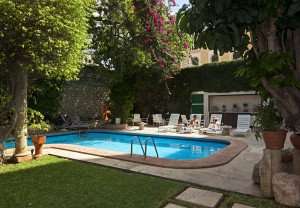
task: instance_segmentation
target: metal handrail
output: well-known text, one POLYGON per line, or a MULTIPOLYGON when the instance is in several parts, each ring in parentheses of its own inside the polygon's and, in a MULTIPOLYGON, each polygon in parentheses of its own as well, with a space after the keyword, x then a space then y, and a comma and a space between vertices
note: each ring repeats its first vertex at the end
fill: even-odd
POLYGON ((148 141, 151 140, 153 144, 156 154, 157 158, 159 158, 159 157, 156 145, 154 139, 152 137, 148 138, 145 142, 145 149, 144 156, 146 159, 147 155, 147 151, 148 141))
POLYGON ((136 139, 137 138, 143 153, 143 155, 145 155, 145 151, 143 147, 142 143, 140 139, 140 137, 136 136, 132 138, 131 141, 131 153, 130 154, 132 158, 133 152, 133 145, 134 139, 136 139))

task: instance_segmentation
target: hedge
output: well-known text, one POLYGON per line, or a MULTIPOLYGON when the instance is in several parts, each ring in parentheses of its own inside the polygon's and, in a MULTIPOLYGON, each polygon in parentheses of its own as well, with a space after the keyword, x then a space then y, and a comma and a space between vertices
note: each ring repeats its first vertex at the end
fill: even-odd
POLYGON ((176 112, 190 114, 191 100, 190 102, 191 93, 195 91, 216 92, 248 91, 251 90, 255 90, 250 86, 250 82, 245 78, 236 76, 236 72, 243 66, 243 61, 234 61, 232 62, 228 62, 216 63, 208 64, 197 67, 188 68, 184 69, 171 80, 169 82, 169 86, 172 94, 168 108, 170 112, 176 112))

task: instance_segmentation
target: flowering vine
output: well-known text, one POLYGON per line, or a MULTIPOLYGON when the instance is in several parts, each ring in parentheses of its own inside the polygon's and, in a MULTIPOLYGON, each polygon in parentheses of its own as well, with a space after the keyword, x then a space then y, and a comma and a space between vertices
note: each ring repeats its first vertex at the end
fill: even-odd
MULTIPOLYGON (((146 50, 150 52, 152 57, 155 61, 158 67, 164 70, 165 74, 169 74, 175 71, 173 69, 178 69, 180 65, 181 60, 185 54, 185 52, 189 47, 188 39, 187 35, 178 33, 176 26, 176 17, 170 13, 170 8, 166 5, 164 0, 135 0, 134 5, 136 14, 141 18, 143 27, 144 25, 144 33, 141 34, 140 37, 146 50)), ((169 6, 175 6, 176 4, 175 0, 169 0, 169 6)))

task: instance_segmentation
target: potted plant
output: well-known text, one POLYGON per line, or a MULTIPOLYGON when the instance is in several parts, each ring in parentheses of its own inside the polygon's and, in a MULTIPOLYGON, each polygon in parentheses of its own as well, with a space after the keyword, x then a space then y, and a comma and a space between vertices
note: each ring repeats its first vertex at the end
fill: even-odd
POLYGON ((249 112, 248 103, 244 103, 243 106, 243 112, 249 112))
POLYGON ((44 121, 38 124, 31 124, 28 128, 31 136, 32 142, 34 145, 35 149, 35 153, 34 157, 37 158, 39 158, 42 154, 42 150, 43 146, 46 142, 46 136, 44 135, 49 129, 49 125, 45 122, 44 121))
POLYGON ((286 137, 287 131, 283 129, 281 129, 282 123, 282 118, 277 110, 274 105, 273 101, 270 101, 259 107, 258 112, 256 115, 256 118, 254 122, 255 134, 257 139, 262 137, 265 143, 267 149, 277 150, 283 148, 286 137))
POLYGON ((222 105, 222 112, 226 112, 227 110, 227 109, 226 105, 222 105))
POLYGON ((239 109, 237 104, 233 104, 232 111, 233 112, 238 112, 239 110, 239 109))
POLYGON ((28 128, 29 135, 31 135, 31 140, 35 147, 35 153, 34 157, 37 158, 39 158, 42 154, 42 150, 43 146, 46 142, 46 137, 44 134, 49 131, 50 125, 45 122, 44 120, 44 116, 39 112, 32 109, 29 109, 28 114, 28 119, 29 123, 28 128))
POLYGON ((294 133, 290 136, 290 140, 294 147, 296 149, 300 150, 300 134, 298 133, 299 134, 295 133, 294 133))

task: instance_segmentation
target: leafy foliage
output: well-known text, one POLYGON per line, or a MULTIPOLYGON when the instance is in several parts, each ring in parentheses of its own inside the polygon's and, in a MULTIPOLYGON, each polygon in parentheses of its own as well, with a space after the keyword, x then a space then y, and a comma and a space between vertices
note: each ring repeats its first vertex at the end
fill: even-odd
POLYGON ((253 89, 248 79, 244 77, 237 77, 236 74, 239 69, 245 65, 242 61, 235 61, 233 62, 215 63, 203 65, 202 66, 183 69, 179 74, 169 81, 170 90, 172 94, 169 101, 170 102, 169 111, 173 112, 190 113, 191 99, 190 101, 191 93, 195 91, 216 92, 246 91, 253 89))
POLYGON ((13 64, 18 63, 20 67, 27 70, 32 73, 39 73, 44 76, 73 78, 78 69, 82 54, 81 50, 85 44, 87 39, 87 33, 85 32, 87 28, 87 15, 86 11, 90 1, 88 0, 82 0, 70 1, 66 0, 40 1, 36 0, 32 1, 0 0, 0 7, 1 12, 0 17, 0 54, 1 60, 0 64, 1 69, 8 70, 13 64))
POLYGON ((122 123, 126 123, 128 119, 133 108, 134 98, 132 87, 130 80, 124 80, 124 81, 116 83, 111 89, 110 99, 111 101, 111 109, 113 113, 113 117, 116 118, 116 117, 120 117, 122 123))
POLYGON ((52 121, 56 119, 59 112, 61 100, 62 99, 61 94, 62 96, 63 87, 66 82, 67 81, 59 79, 51 78, 52 79, 48 78, 47 79, 43 79, 35 80, 30 87, 29 91, 28 102, 28 106, 31 108, 36 110, 40 112, 45 116, 47 120, 52 121))
POLYGON ((179 11, 177 23, 182 30, 194 35, 195 43, 196 47, 207 48, 222 53, 231 52, 244 55, 245 66, 238 75, 245 76, 251 80, 254 87, 259 90, 264 96, 273 97, 288 125, 293 129, 300 131, 300 75, 300 0, 294 0, 283 1, 277 0, 272 1, 234 0, 222 0, 218 1, 210 0, 190 0, 191 6, 185 6, 179 11))
POLYGON ((242 2, 237 0, 223 0, 219 1, 209 0, 190 0, 191 7, 184 6, 178 13, 178 19, 177 23, 180 25, 181 29, 191 34, 195 33, 195 43, 196 47, 217 50, 222 54, 226 52, 245 52, 249 49, 248 44, 254 44, 254 40, 250 40, 249 33, 255 32, 255 30, 259 25, 273 16, 277 15, 279 7, 281 11, 280 16, 276 20, 280 28, 290 28, 294 29, 300 27, 299 21, 300 3, 298 0, 282 1, 258 1, 246 0, 242 2))
POLYGON ((156 0, 127 0, 123 1, 113 0, 109 1, 102 1, 97 7, 97 12, 92 19, 92 28, 93 40, 92 45, 95 51, 94 56, 94 60, 99 66, 115 72, 113 77, 114 81, 111 87, 111 93, 112 113, 114 117, 127 117, 128 112, 132 111, 133 107, 133 103, 129 104, 129 102, 133 102, 138 87, 137 83, 140 75, 147 73, 160 74, 157 78, 160 82, 164 82, 166 78, 179 71, 179 64, 187 48, 188 36, 177 33, 177 29, 175 23, 175 17, 170 15, 169 9, 162 1, 156 0), (116 103, 120 103, 119 99, 123 99, 129 109, 117 107, 116 103), (128 80, 133 87, 127 87, 125 83, 128 80), (119 98, 120 94, 123 98, 119 98))
POLYGON ((8 120, 11 120, 9 127, 0 132, 0 139, 4 139, 8 134, 12 132, 16 138, 16 151, 24 151, 27 149, 17 147, 25 143, 27 126, 26 117, 28 82, 31 87, 35 80, 50 79, 70 79, 76 77, 83 55, 83 50, 86 45, 88 37, 87 31, 88 27, 89 13, 94 2, 91 0, 73 0, 75 1, 63 0, 40 1, 36 0, 29 1, 7 0, 0 0, 0 65, 1 75, 6 73, 9 80, 7 83, 8 94, 13 100, 11 109, 15 109, 15 115, 8 120))
POLYGON ((27 109, 28 121, 28 127, 30 134, 34 133, 35 134, 43 132, 45 132, 49 131, 50 127, 50 126, 45 120, 45 118, 43 114, 38 111, 34 110, 30 108, 27 109))
POLYGON ((280 129, 282 124, 282 118, 279 113, 277 108, 276 110, 275 106, 274 101, 270 100, 267 100, 263 105, 258 108, 258 112, 256 115, 253 126, 254 126, 255 130, 256 139, 261 138, 261 132, 264 131, 276 131, 280 129))

